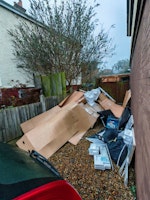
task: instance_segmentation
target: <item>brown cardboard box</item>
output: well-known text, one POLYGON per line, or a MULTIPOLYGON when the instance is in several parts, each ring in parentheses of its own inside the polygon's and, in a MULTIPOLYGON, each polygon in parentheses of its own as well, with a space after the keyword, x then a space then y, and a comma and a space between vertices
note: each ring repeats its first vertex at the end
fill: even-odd
POLYGON ((79 123, 79 127, 83 128, 69 140, 69 142, 75 145, 77 144, 86 132, 85 130, 89 130, 88 129, 93 127, 99 116, 100 115, 96 113, 102 109, 100 105, 99 104, 95 104, 95 106, 93 107, 86 103, 87 104, 81 103, 80 102, 78 109, 76 109, 76 111, 80 117, 79 123), (86 111, 86 118, 84 113, 84 115, 82 114, 85 112, 81 112, 83 108, 84 111, 86 111))
POLYGON ((75 102, 78 103, 85 100, 84 96, 84 92, 80 91, 74 91, 72 94, 67 97, 61 102, 59 104, 60 107, 64 106, 71 102, 75 102))
POLYGON ((49 157, 68 141, 75 145, 79 142, 88 129, 93 127, 99 116, 97 112, 103 109, 98 103, 93 107, 83 101, 84 99, 84 92, 75 91, 73 94, 68 97, 58 105, 47 111, 21 124, 21 128, 25 135, 16 142, 18 146, 26 151, 30 151, 35 150, 37 151, 47 158, 49 157))
POLYGON ((47 111, 32 118, 24 122, 20 125, 24 134, 28 132, 37 126, 38 126, 43 123, 50 120, 52 118, 59 112, 61 111, 61 108, 58 106, 56 106, 47 111))
POLYGON ((99 101, 100 105, 105 109, 103 110, 111 110, 115 117, 120 118, 124 110, 124 108, 122 106, 118 105, 111 100, 107 98, 102 101, 99 101))
POLYGON ((129 90, 127 90, 124 98, 123 104, 122 106, 117 104, 110 99, 105 96, 104 94, 100 94, 98 101, 98 102, 102 107, 105 110, 111 110, 115 117, 120 118, 128 102, 131 97, 131 91, 129 90))
POLYGON ((37 119, 32 120, 24 125, 24 130, 29 130, 29 126, 30 127, 35 127, 30 130, 31 131, 26 132, 24 136, 23 136, 18 140, 16 144, 22 149, 26 151, 30 151, 35 150, 37 151, 45 157, 48 158, 67 142, 68 140, 72 139, 71 142, 75 144, 77 144, 81 138, 91 126, 95 123, 97 119, 93 116, 86 112, 84 108, 80 105, 76 103, 70 103, 65 106, 63 106, 60 110, 56 108, 56 113, 54 112, 53 117, 49 117, 47 113, 43 113, 42 117, 46 119, 42 119, 40 115, 37 119), (32 121, 34 121, 34 122, 33 126, 32 125, 32 121), (72 138, 75 135, 78 137, 72 138), (37 125, 35 126, 35 122, 36 122, 37 125), (26 126, 27 125, 27 129, 26 126))
POLYGON ((24 134, 28 132, 29 131, 42 123, 47 121, 49 120, 60 111, 61 111, 62 107, 63 107, 68 104, 71 103, 76 103, 80 102, 84 100, 84 92, 82 92, 74 91, 72 94, 67 97, 58 105, 45 112, 26 121, 21 124, 21 127, 24 134))

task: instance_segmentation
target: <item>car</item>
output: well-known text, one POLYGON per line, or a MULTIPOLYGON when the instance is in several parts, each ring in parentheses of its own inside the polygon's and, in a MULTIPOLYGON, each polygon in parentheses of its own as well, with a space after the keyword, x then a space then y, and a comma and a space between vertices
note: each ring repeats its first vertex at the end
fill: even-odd
POLYGON ((3 200, 62 200, 82 200, 78 192, 69 182, 65 180, 48 160, 37 152, 33 150, 32 152, 26 152, 20 149, 16 146, 11 144, 5 143, 0 142, 0 199, 3 200))

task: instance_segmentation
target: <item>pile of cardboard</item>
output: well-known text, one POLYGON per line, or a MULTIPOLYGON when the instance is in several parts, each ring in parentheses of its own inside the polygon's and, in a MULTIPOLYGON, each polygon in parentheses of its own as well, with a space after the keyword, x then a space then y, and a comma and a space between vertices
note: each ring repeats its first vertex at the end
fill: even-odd
POLYGON ((92 107, 86 103, 85 104, 84 92, 75 91, 72 95, 69 96, 65 99, 60 104, 45 112, 21 124, 21 127, 24 134, 17 142, 17 145, 22 149, 29 152, 35 150, 45 157, 48 158, 53 154, 68 141, 73 144, 76 145, 87 131, 88 129, 92 128, 96 121, 99 116, 97 112, 103 109, 101 107, 98 103, 95 107, 92 107))
POLYGON ((76 145, 87 131, 89 129, 93 127, 99 116, 98 112, 107 109, 111 109, 114 114, 118 117, 123 113, 124 107, 117 104, 109 98, 102 91, 97 100, 93 106, 90 106, 87 102, 84 95, 85 91, 75 91, 69 96, 64 99, 60 104, 45 112, 21 124, 21 127, 24 134, 17 142, 18 147, 26 151, 30 152, 34 150, 38 152, 45 157, 48 158, 52 155, 68 141, 73 144, 76 145))

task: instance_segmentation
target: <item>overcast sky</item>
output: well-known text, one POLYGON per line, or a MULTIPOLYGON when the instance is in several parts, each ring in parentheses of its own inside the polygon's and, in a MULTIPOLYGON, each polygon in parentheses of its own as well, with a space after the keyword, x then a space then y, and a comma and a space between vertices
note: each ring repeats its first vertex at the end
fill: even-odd
MULTIPOLYGON (((112 39, 113 37, 113 41, 116 46, 115 54, 113 57, 106 60, 106 68, 110 68, 116 63, 120 60, 125 59, 129 59, 130 55, 130 37, 127 37, 127 30, 126 9, 126 0, 113 0, 115 1, 109 0, 99 0, 100 6, 98 12, 97 10, 97 14, 96 18, 98 18, 100 22, 103 26, 106 31, 107 31, 110 29, 110 31, 109 35, 112 39), (112 26, 110 25, 115 25, 115 28, 111 29, 110 28, 112 26)), ((28 9, 29 5, 29 1, 27 0, 22 0, 24 9, 28 9)), ((15 0, 5 0, 6 2, 11 4, 12 6, 14 3, 14 1, 15 0)), ((15 2, 19 2, 17 0, 15 2)))
POLYGON ((106 61, 108 61, 108 65, 106 66, 110 67, 118 61, 124 59, 129 59, 130 57, 130 42, 131 38, 129 37, 127 37, 127 17, 126 4, 126 0, 114 0, 116 1, 108 0, 100 0, 100 4, 101 4, 99 15, 101 23, 103 24, 106 30, 107 30, 111 27, 110 26, 114 24, 115 26, 115 28, 111 29, 110 34, 110 35, 113 39, 114 42, 116 46, 116 55, 115 55, 111 58, 106 61))

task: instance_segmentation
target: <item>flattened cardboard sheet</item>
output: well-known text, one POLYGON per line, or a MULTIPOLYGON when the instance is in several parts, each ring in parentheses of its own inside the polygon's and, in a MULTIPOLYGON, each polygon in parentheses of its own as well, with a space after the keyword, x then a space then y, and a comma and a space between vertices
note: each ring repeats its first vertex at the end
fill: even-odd
POLYGON ((71 103, 75 103, 82 102, 85 100, 84 96, 84 92, 82 92, 74 91, 73 94, 72 94, 64 99, 60 104, 43 113, 28 120, 24 122, 20 125, 24 134, 31 130, 37 126, 38 126, 43 122, 45 122, 49 120, 55 115, 59 112, 61 111, 63 105, 64 106, 65 106, 71 103))
POLYGON ((101 92, 99 96, 99 100, 102 101, 106 99, 107 98, 106 95, 105 95, 101 92))
POLYGON ((51 156, 54 153, 70 139, 74 134, 78 132, 80 127, 78 127, 78 120, 76 116, 72 110, 63 109, 59 114, 55 115, 52 119, 42 123, 30 131, 28 132, 18 140, 16 144, 22 149, 26 151, 30 151, 35 150, 40 153, 45 157, 47 158, 51 156))
POLYGON ((56 106, 47 111, 32 118, 26 121, 20 125, 24 134, 28 132, 37 126, 38 126, 44 122, 48 121, 52 118, 59 112, 61 111, 61 108, 58 106, 56 106))
POLYGON ((110 109, 114 115, 115 117, 120 118, 124 110, 124 108, 122 106, 118 105, 109 99, 106 99, 102 101, 101 100, 100 104, 105 110, 109 110, 110 109))
POLYGON ((78 135, 78 138, 72 139, 72 143, 77 144, 81 138, 81 134, 85 134, 86 132, 92 125, 96 120, 96 118, 89 117, 90 115, 78 104, 72 103, 65 106, 56 114, 55 114, 53 118, 49 118, 49 120, 43 120, 40 124, 29 131, 23 136, 18 140, 16 144, 22 149, 26 151, 30 151, 35 150, 41 154, 45 157, 48 158, 54 153, 68 141, 76 134, 78 135))
POLYGON ((77 103, 83 101, 85 99, 84 96, 84 92, 80 91, 74 91, 72 94, 67 97, 61 102, 59 104, 60 108, 61 107, 68 104, 68 103, 72 102, 76 102, 77 103))
POLYGON ((79 125, 77 126, 81 127, 80 131, 72 137, 69 141, 71 143, 75 145, 77 145, 77 144, 81 139, 84 135, 88 129, 92 128, 96 122, 99 116, 96 112, 101 110, 101 106, 98 104, 95 105, 95 107, 93 107, 86 103, 87 104, 80 103, 79 106, 81 106, 77 108, 75 112, 80 116, 79 125), (86 118, 85 115, 85 110, 86 112, 86 118))
POLYGON ((104 109, 104 110, 108 110, 110 109, 114 115, 115 117, 120 118, 128 102, 131 97, 131 90, 130 90, 126 91, 126 93, 124 99, 123 104, 122 106, 117 104, 108 98, 103 94, 101 93, 99 97, 98 102, 104 109))

